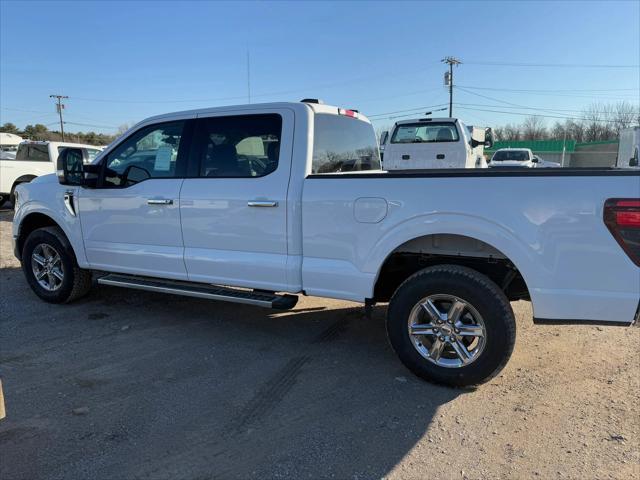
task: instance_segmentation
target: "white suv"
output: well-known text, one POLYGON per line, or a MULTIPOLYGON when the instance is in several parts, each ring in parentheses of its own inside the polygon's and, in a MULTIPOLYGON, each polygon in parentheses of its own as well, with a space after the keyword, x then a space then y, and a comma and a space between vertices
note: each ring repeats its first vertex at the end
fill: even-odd
POLYGON ((0 206, 8 199, 13 203, 15 187, 21 183, 29 182, 39 176, 56 172, 56 160, 61 150, 67 147, 81 148, 86 151, 86 158, 90 161, 102 151, 102 147, 82 144, 63 142, 33 141, 26 141, 19 144, 15 158, 0 158, 0 206))

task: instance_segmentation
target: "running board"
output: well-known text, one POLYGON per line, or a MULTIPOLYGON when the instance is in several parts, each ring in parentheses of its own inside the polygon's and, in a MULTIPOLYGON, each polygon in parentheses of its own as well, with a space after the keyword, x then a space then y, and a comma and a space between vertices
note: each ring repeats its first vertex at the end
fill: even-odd
POLYGON ((284 310, 293 308, 298 300, 298 296, 289 294, 279 295, 270 292, 245 290, 191 282, 166 280, 153 278, 113 274, 109 274, 96 280, 100 284, 163 293, 215 300, 239 303, 284 310))

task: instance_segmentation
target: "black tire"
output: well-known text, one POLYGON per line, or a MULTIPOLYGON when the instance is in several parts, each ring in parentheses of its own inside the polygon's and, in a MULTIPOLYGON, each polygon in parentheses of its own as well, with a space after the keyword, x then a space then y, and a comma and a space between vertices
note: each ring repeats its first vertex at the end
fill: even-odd
POLYGON ((513 351, 516 334, 516 325, 514 315, 508 300, 500 288, 486 276, 470 268, 453 265, 440 265, 427 268, 416 273, 403 282, 393 295, 388 308, 387 331, 390 343, 404 365, 418 376, 428 381, 458 387, 473 386, 487 381, 496 376, 507 363, 513 351), (422 300, 431 295, 449 295, 462 299, 473 308, 482 318, 485 328, 484 345, 476 357, 471 363, 452 368, 438 365, 421 354, 412 341, 408 326, 409 318, 414 307, 422 300))
POLYGON ((27 281, 34 292, 42 299, 51 303, 67 303, 75 300, 87 294, 92 287, 92 278, 91 271, 82 269, 78 266, 74 252, 67 238, 59 227, 45 227, 33 231, 26 239, 22 252, 22 268, 27 281), (36 278, 32 266, 32 255, 35 249, 42 244, 50 246, 59 254, 63 275, 60 285, 53 291, 48 290, 42 286, 36 278))

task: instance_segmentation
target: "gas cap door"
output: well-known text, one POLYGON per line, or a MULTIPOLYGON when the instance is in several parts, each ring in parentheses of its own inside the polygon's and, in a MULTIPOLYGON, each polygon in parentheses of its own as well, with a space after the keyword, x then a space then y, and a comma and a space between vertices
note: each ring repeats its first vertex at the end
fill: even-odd
POLYGON ((354 203, 354 217, 357 222, 362 223, 378 223, 386 217, 388 209, 388 205, 386 199, 378 197, 359 197, 354 203))

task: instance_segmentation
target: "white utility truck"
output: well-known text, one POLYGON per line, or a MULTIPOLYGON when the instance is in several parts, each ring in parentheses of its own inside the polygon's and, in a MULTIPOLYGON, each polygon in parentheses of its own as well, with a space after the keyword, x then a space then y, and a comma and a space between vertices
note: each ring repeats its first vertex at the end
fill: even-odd
POLYGON ((455 118, 422 118, 397 122, 390 133, 384 132, 381 136, 381 148, 384 152, 383 161, 383 169, 390 170, 434 169, 451 168, 486 168, 487 164, 484 155, 484 147, 490 148, 493 143, 491 129, 466 126, 459 120, 455 118))
POLYGON ((627 128, 620 131, 619 138, 618 152, 617 156, 616 165, 618 167, 625 167, 640 168, 639 152, 640 150, 640 126, 627 128))
POLYGON ((0 158, 0 206, 8 198, 13 204, 15 187, 22 183, 29 182, 39 176, 54 173, 59 152, 68 147, 79 148, 83 150, 86 159, 91 162, 103 148, 89 145, 65 142, 37 141, 23 141, 18 146, 14 158, 0 158))
POLYGON ((292 308, 301 294, 363 302, 367 308, 376 302, 388 302, 387 330, 390 342, 404 364, 422 378, 451 385, 474 385, 494 377, 507 362, 514 347, 516 324, 509 300, 531 299, 535 322, 629 325, 638 318, 640 295, 640 172, 636 170, 595 169, 481 170, 460 169, 387 172, 381 170, 374 128, 361 113, 309 101, 298 103, 255 104, 186 111, 153 117, 138 124, 86 165, 86 149, 68 148, 59 157, 58 175, 47 175, 18 186, 12 234, 15 253, 30 287, 43 300, 55 303, 69 302, 89 292, 94 274, 99 284, 278 308, 292 308))

